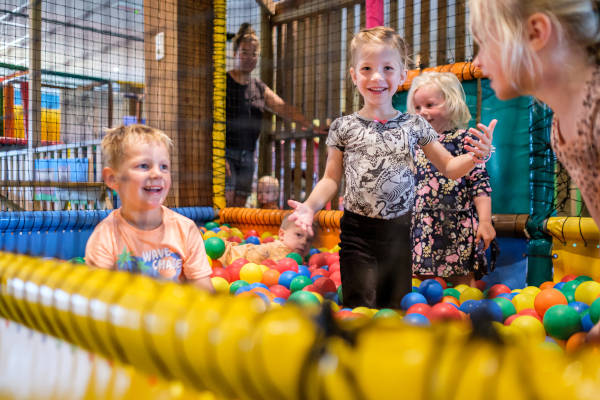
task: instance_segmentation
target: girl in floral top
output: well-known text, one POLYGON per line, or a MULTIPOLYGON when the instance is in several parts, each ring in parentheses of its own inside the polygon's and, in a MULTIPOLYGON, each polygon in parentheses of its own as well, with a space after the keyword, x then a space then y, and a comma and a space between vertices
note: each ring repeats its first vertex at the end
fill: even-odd
MULTIPOLYGON (((480 275, 485 265, 484 251, 495 237, 495 232, 491 220, 491 204, 489 178, 484 164, 479 164, 465 176, 456 180, 444 177, 420 149, 417 153, 416 193, 414 213, 412 223, 413 273, 423 278, 438 276, 443 277, 455 284, 473 284, 476 272, 480 275)), ((465 99, 464 89, 455 75, 450 73, 426 72, 414 79, 408 94, 407 108, 410 113, 418 114, 428 121, 437 133, 439 142, 453 155, 463 154, 465 139, 468 135, 464 129, 471 118, 465 99)))

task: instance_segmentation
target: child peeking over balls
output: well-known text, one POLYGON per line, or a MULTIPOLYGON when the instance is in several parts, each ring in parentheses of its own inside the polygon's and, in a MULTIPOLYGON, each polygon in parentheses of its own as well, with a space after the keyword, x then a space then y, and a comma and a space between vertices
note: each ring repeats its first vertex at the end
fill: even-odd
POLYGON ((224 253, 219 259, 224 265, 228 265, 239 258, 244 258, 253 263, 260 263, 267 259, 278 261, 290 253, 295 252, 304 257, 308 254, 314 238, 314 234, 308 232, 297 226, 294 222, 289 220, 289 214, 283 218, 278 234, 278 239, 272 242, 258 245, 250 244, 238 245, 234 242, 228 242, 224 253))
POLYGON ((162 205, 171 186, 170 163, 169 151, 172 145, 171 139, 162 131, 141 124, 134 124, 108 130, 102 141, 102 153, 106 164, 102 172, 105 185, 117 192, 122 205, 96 226, 86 245, 86 260, 88 264, 101 268, 128 271, 175 281, 188 281, 203 289, 214 291, 210 278, 211 270, 199 230, 193 221, 169 209, 162 205))

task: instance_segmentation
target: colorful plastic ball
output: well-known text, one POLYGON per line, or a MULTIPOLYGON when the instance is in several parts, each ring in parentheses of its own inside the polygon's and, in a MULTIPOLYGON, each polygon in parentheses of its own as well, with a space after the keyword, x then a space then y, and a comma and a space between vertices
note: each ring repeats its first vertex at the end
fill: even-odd
POLYGON ((555 284, 553 281, 547 281, 545 282, 544 282, 539 286, 540 290, 544 290, 549 288, 553 288, 555 284))
POLYGON ((326 277, 323 277, 316 279, 313 284, 315 291, 323 295, 327 293, 335 293, 336 291, 336 287, 334 282, 330 279, 326 277))
POLYGON ((487 288, 487 284, 485 281, 481 280, 477 280, 474 282, 474 286, 478 289, 483 292, 487 288))
POLYGON ((261 282, 263 274, 261 267, 257 264, 253 263, 246 263, 240 270, 239 274, 241 279, 246 281, 249 283, 261 282))
POLYGON ((511 300, 518 294, 516 293, 502 293, 497 296, 498 297, 500 297, 505 298, 509 300, 511 300))
POLYGON ((204 240, 206 240, 210 238, 216 237, 216 233, 210 230, 206 232, 202 235, 202 236, 204 240))
POLYGON ((523 288, 521 292, 522 293, 526 293, 531 294, 535 296, 541 291, 539 287, 533 286, 528 286, 524 288, 523 288))
POLYGON ((575 291, 573 290, 565 290, 564 286, 562 290, 561 288, 561 291, 565 296, 567 298, 567 302, 569 303, 575 301, 575 291))
POLYGON ((218 237, 224 240, 228 240, 228 239, 231 235, 230 236, 230 232, 222 230, 217 233, 216 237, 218 237))
POLYGON ((270 287, 270 291, 277 297, 283 298, 286 299, 290 296, 291 292, 289 289, 282 285, 278 284, 277 284, 270 287))
POLYGON ((204 245, 207 255, 212 259, 217 259, 222 256, 225 250, 225 245, 224 241, 220 238, 215 236, 204 240, 204 245))
POLYGON ((295 260, 299 266, 300 265, 303 263, 303 258, 299 253, 295 252, 291 252, 286 255, 287 258, 291 258, 295 260))
POLYGON ((573 308, 581 315, 584 311, 589 309, 589 305, 583 302, 577 301, 573 301, 575 302, 568 303, 569 307, 573 308))
POLYGON ((544 327, 549 335, 557 339, 566 340, 574 333, 581 330, 581 323, 579 313, 572 308, 566 305, 556 305, 549 308, 544 315, 543 322, 544 327))
POLYGON ((444 291, 448 287, 446 281, 441 277, 434 277, 433 279, 440 283, 444 291))
POLYGON ((589 312, 585 312, 584 310, 583 317, 582 315, 581 320, 582 330, 586 332, 590 332, 589 331, 594 325, 592 322, 589 312))
POLYGON ((561 291, 566 292, 564 291, 569 291, 574 293, 577 288, 581 283, 575 279, 574 279, 565 283, 564 285, 561 289, 561 291))
POLYGON ((230 286, 228 281, 224 278, 219 276, 213 276, 215 277, 211 277, 211 281, 214 288, 217 293, 229 293, 230 286))
POLYGON ((424 315, 428 317, 430 312, 431 312, 431 306, 426 303, 416 303, 406 310, 406 314, 417 313, 424 315))
POLYGON ((405 316, 403 319, 404 322, 412 325, 423 326, 428 326, 431 324, 428 318, 425 316, 421 314, 416 313, 412 313, 405 316))
POLYGON ((213 267, 211 275, 211 277, 220 277, 224 279, 228 282, 231 282, 231 278, 228 270, 222 267, 213 267))
POLYGON ((261 281, 263 283, 269 287, 278 284, 280 275, 279 271, 270 268, 263 272, 263 273, 261 281))
POLYGON ((245 242, 251 244, 258 245, 261 243, 259 237, 257 236, 249 236, 245 238, 245 242))
POLYGON ((465 313, 470 314, 476 309, 480 306, 480 302, 477 300, 467 300, 460 304, 460 305, 459 309, 465 313))
POLYGON ((503 325, 509 326, 514 320, 522 315, 517 314, 513 314, 506 318, 503 323, 505 324, 503 325))
POLYGON ((481 300, 484 298, 483 293, 479 289, 471 287, 469 287, 464 290, 461 294, 459 299, 461 304, 466 301, 469 300, 481 300))
POLYGON ((248 285, 250 289, 260 288, 268 290, 268 288, 264 283, 260 282, 253 282, 255 283, 251 283, 248 285))
POLYGON ((590 316, 593 323, 594 324, 596 324, 600 319, 600 298, 594 300, 590 306, 589 311, 590 316))
POLYGON ((418 288, 422 282, 419 278, 413 277, 412 280, 412 287, 416 287, 418 288))
POLYGON ((210 221, 206 223, 205 222, 204 226, 207 230, 211 230, 219 227, 219 225, 218 223, 213 221, 210 221))
POLYGON ((555 290, 556 289, 561 290, 565 283, 566 282, 559 282, 554 285, 555 290))
POLYGON ((578 351, 583 347, 586 342, 586 332, 576 332, 569 337, 565 345, 565 353, 572 354, 578 351))
POLYGON ((589 276, 583 275, 581 275, 574 279, 577 280, 580 282, 593 281, 593 278, 589 276))
POLYGON ((311 248, 309 251, 309 256, 313 256, 312 255, 320 253, 320 251, 319 250, 315 248, 311 248))
POLYGON ((298 274, 297 272, 289 270, 288 270, 281 273, 279 279, 278 284, 279 284, 287 288, 290 288, 290 285, 292 281, 298 274))
POLYGON ((546 311, 552 306, 561 304, 566 305, 568 304, 567 299, 561 291, 557 289, 553 288, 549 288, 539 292, 536 296, 534 302, 534 308, 539 315, 543 317, 546 311))
POLYGON ((568 282, 573 280, 577 278, 577 276, 573 274, 567 274, 561 278, 561 282, 568 282))
POLYGON ((532 308, 526 308, 517 312, 518 315, 527 315, 532 316, 538 319, 542 322, 542 317, 532 308))
POLYGON ((461 293, 466 289, 471 287, 465 284, 458 284, 453 288, 461 293))
POLYGON ((497 297, 491 300, 496 303, 500 308, 502 312, 503 317, 503 321, 504 320, 510 316, 516 314, 516 309, 511 301, 502 297, 497 297))
POLYGON ((488 296, 491 300, 495 298, 499 295, 503 293, 510 293, 510 288, 507 286, 501 283, 496 283, 498 284, 492 285, 492 286, 488 292, 488 296))
POLYGON ((433 279, 428 279, 423 281, 419 287, 419 291, 426 299, 429 304, 432 305, 440 302, 443 297, 443 289, 440 283, 433 279))
POLYGON ((461 292, 453 288, 448 288, 443 291, 443 296, 452 296, 456 298, 458 300, 460 297, 461 292))
POLYGON ((448 303, 439 303, 434 305, 433 305, 431 310, 429 314, 429 318, 431 321, 444 320, 461 320, 463 315, 455 305, 448 303))
POLYGON ((343 304, 343 292, 342 285, 338 285, 337 291, 338 301, 339 304, 343 304))
POLYGON ((292 292, 292 293, 302 289, 307 286, 312 284, 312 280, 307 276, 301 274, 297 274, 291 281, 289 287, 292 292))
POLYGON ((459 300, 452 296, 444 296, 441 301, 441 302, 446 303, 451 303, 457 306, 460 306, 460 304, 459 300))
POLYGON ((285 304, 287 300, 283 298, 279 297, 274 297, 272 301, 277 304, 282 305, 284 305, 285 304))
POLYGON ((534 306, 535 296, 525 293, 518 293, 512 300, 513 305, 514 305, 517 312, 527 308, 534 308, 534 306))
POLYGON ((511 328, 518 332, 524 339, 537 342, 541 342, 545 340, 546 334, 544 326, 538 319, 531 316, 525 315, 519 316, 510 324, 511 328))
POLYGON ((427 304, 428 302, 426 298, 423 294, 415 292, 412 292, 407 294, 402 298, 401 303, 401 307, 403 310, 407 310, 412 306, 415 304, 419 303, 423 303, 427 304))
POLYGON ((400 317, 398 313, 392 309, 386 308, 382 308, 373 315, 373 318, 393 318, 400 317))
POLYGON ((289 296, 288 301, 294 303, 298 304, 302 306, 319 305, 320 303, 319 298, 312 293, 307 291, 301 290, 294 292, 289 296))
POLYGON ((243 280, 236 280, 230 284, 229 290, 231 294, 235 294, 237 290, 241 287, 247 286, 250 284, 249 283, 243 280))
POLYGON ((479 313, 483 314, 487 314, 487 317, 494 321, 501 322, 504 320, 504 314, 502 309, 499 304, 493 301, 494 300, 485 299, 481 301, 481 306, 476 309, 472 314, 472 317, 474 317, 479 313))
POLYGON ((590 281, 584 281, 579 284, 575 290, 574 296, 576 301, 579 301, 591 305, 600 295, 600 283, 594 281, 588 280, 590 281))
POLYGON ((358 306, 360 307, 355 307, 352 311, 352 312, 364 315, 368 317, 370 317, 374 316, 377 311, 377 310, 362 306, 358 306))
POLYGON ((298 273, 307 277, 310 277, 311 275, 311 271, 304 265, 299 265, 298 268, 298 273))
POLYGON ((344 320, 348 320, 366 318, 364 315, 352 312, 353 311, 349 310, 342 309, 334 314, 334 317, 338 319, 344 320))
POLYGON ((284 257, 278 261, 275 267, 280 273, 282 273, 286 271, 292 271, 296 273, 299 271, 298 268, 298 263, 292 258, 284 257))
POLYGON ((250 236, 254 236, 258 237, 259 236, 258 232, 254 229, 249 229, 244 232, 244 237, 246 238, 250 236))
POLYGON ((237 288, 237 290, 233 294, 237 296, 243 293, 251 291, 251 289, 248 284, 244 286, 241 286, 237 288))

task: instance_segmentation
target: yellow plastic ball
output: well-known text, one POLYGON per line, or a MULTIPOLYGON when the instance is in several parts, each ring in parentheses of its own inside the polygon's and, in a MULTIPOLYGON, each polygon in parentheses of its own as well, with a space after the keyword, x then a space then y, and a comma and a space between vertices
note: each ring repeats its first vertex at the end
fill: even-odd
POLYGON ((528 286, 520 291, 522 292, 520 293, 526 293, 531 294, 535 296, 536 295, 541 291, 539 287, 532 286, 528 286))
POLYGON ((583 302, 589 305, 593 303, 600 294, 600 283, 593 281, 587 281, 580 283, 577 287, 575 291, 575 300, 578 301, 583 302))
POLYGON ((512 300, 513 305, 514 305, 517 312, 519 312, 523 310, 524 309, 529 309, 527 308, 535 309, 534 306, 535 296, 527 293, 518 293, 512 300))
POLYGON ((415 287, 419 287, 422 282, 420 279, 416 278, 412 278, 412 286, 415 287))
POLYGON ((317 298, 322 305, 324 301, 324 298, 320 293, 316 292, 309 292, 312 293, 316 298, 317 296, 317 298))
POLYGON ((368 317, 372 317, 377 311, 378 310, 371 309, 367 307, 361 306, 357 307, 355 307, 352 311, 352 312, 364 315, 368 317))
POLYGON ((211 278, 211 281, 214 288, 217 293, 229 293, 229 282, 225 279, 222 277, 216 276, 211 278))
POLYGON ((464 289, 460 295, 459 300, 461 304, 469 300, 482 300, 484 297, 483 293, 479 289, 471 287, 468 287, 464 289))
POLYGON ((329 250, 331 253, 335 253, 339 252, 341 248, 339 247, 341 246, 337 245, 335 246, 329 250))
POLYGON ((224 240, 228 239, 230 237, 230 233, 226 231, 222 230, 215 235, 218 237, 224 240))
POLYGON ((259 267, 262 273, 263 273, 268 270, 271 269, 265 265, 261 264, 260 263, 259 267))
POLYGON ((217 235, 218 234, 213 231, 211 231, 209 230, 203 234, 203 238, 204 240, 208 239, 212 237, 216 237, 217 235))
POLYGON ((262 281, 263 272, 259 265, 252 263, 246 263, 240 270, 240 279, 245 281, 249 283, 254 283, 262 281))
POLYGON ((462 294, 467 288, 469 288, 471 287, 465 284, 460 284, 454 287, 454 288, 462 294))
POLYGON ((269 237, 271 237, 274 235, 270 232, 263 232, 260 237, 261 239, 262 240, 269 237))
POLYGON ((518 317, 512 321, 510 326, 517 334, 520 339, 524 341, 533 341, 537 343, 541 342, 545 340, 546 334, 543 324, 540 320, 532 316, 528 315, 523 315, 518 317))

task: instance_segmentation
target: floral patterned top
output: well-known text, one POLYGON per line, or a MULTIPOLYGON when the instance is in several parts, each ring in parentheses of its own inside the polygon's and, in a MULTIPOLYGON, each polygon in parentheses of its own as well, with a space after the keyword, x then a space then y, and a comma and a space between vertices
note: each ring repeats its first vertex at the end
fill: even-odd
MULTIPOLYGON (((417 155, 416 196, 412 228, 413 262, 413 273, 423 275, 432 275, 444 277, 456 275, 466 275, 472 272, 481 271, 485 265, 485 259, 482 247, 476 249, 475 240, 478 222, 474 201, 476 196, 489 196, 491 192, 488 174, 483 163, 476 166, 468 175, 457 180, 450 179, 441 174, 420 150, 417 155)), ((464 141, 466 132, 455 128, 440 135, 438 139, 453 156, 465 154, 464 141)))
POLYGON ((577 123, 577 139, 566 143, 561 135, 558 118, 554 117, 551 142, 553 149, 558 159, 566 169, 580 191, 587 207, 595 221, 600 226, 600 96, 600 66, 596 66, 591 79, 588 83, 580 117, 577 123))

